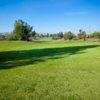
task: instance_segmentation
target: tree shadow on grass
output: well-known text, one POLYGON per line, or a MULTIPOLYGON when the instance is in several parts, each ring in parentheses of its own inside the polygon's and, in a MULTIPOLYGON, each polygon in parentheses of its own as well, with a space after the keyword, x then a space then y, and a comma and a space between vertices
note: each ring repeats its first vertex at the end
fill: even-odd
POLYGON ((73 55, 77 54, 86 53, 82 51, 86 49, 98 47, 100 45, 88 45, 86 46, 79 46, 67 47, 55 48, 51 48, 37 49, 27 50, 11 51, 0 52, 0 69, 8 69, 22 66, 34 64, 39 62, 43 62, 48 60, 51 59, 52 59, 52 60, 61 58, 61 56, 65 54, 69 55, 73 55))

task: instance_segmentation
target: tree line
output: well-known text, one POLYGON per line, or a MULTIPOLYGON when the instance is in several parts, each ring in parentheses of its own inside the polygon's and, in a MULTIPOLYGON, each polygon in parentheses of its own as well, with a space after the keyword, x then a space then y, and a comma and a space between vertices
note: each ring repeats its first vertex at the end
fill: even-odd
POLYGON ((4 39, 11 40, 15 40, 30 41, 38 39, 36 38, 50 37, 54 40, 62 39, 67 40, 96 40, 100 41, 100 32, 94 32, 90 34, 87 34, 86 31, 81 30, 83 29, 80 29, 78 34, 75 34, 70 31, 68 32, 64 32, 66 33, 61 32, 54 34, 49 33, 45 34, 41 34, 37 33, 34 29, 33 31, 33 27, 28 24, 29 23, 22 21, 24 20, 18 19, 20 20, 16 20, 15 22, 13 31, 11 33, 7 34, 3 35, 5 34, 0 34, 0 40, 6 40, 4 39))

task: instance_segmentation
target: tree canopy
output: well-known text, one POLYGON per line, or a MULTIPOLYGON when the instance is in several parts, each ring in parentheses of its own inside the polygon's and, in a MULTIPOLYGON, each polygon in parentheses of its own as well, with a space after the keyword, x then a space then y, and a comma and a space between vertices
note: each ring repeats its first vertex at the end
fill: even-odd
POLYGON ((12 40, 20 40, 29 41, 30 39, 30 37, 32 37, 36 35, 36 32, 31 30, 33 30, 33 27, 29 25, 25 22, 22 20, 16 20, 14 25, 14 29, 10 37, 12 40))
POLYGON ((66 39, 71 40, 73 37, 74 39, 74 34, 73 33, 69 31, 70 32, 65 32, 64 37, 65 40, 68 40, 66 39))

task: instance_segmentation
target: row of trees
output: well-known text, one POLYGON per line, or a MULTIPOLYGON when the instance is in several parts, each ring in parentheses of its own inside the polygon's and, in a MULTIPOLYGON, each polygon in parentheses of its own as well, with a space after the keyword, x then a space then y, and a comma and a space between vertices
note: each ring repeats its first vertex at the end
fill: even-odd
POLYGON ((38 37, 42 37, 40 38, 45 37, 52 37, 53 40, 63 39, 66 40, 86 40, 90 39, 95 40, 95 39, 100 40, 100 32, 94 32, 90 34, 88 34, 84 31, 80 29, 78 34, 75 34, 70 31, 68 32, 64 32, 66 33, 61 32, 54 34, 48 34, 50 33, 44 34, 38 34, 38 37))
POLYGON ((54 34, 52 39, 55 39, 56 36, 56 39, 60 39, 71 40, 85 40, 92 39, 96 39, 100 40, 100 32, 94 32, 90 34, 88 34, 84 31, 83 31, 80 29, 78 34, 75 34, 70 31, 68 32, 63 33, 61 32, 60 31, 61 35, 58 34, 60 33, 54 34))
POLYGON ((46 37, 52 37, 53 40, 63 39, 66 40, 70 40, 74 39, 75 40, 80 40, 78 39, 82 40, 91 39, 96 39, 100 40, 100 32, 95 32, 91 34, 88 34, 84 31, 83 31, 80 29, 78 34, 77 35, 71 32, 71 31, 63 33, 64 32, 60 32, 55 34, 48 34, 50 33, 44 34, 38 34, 34 31, 32 26, 28 25, 27 23, 22 20, 18 20, 16 21, 15 21, 13 33, 12 31, 10 34, 2 35, 4 34, 0 35, 0 39, 3 40, 1 39, 16 40, 20 40, 29 41, 33 39, 36 39, 38 36, 39 38, 46 37))
POLYGON ((70 39, 68 40, 74 39, 78 39, 82 40, 80 39, 87 40, 85 39, 89 37, 88 36, 85 31, 83 31, 80 29, 78 34, 76 35, 71 32, 66 32, 64 35, 64 39, 70 39))

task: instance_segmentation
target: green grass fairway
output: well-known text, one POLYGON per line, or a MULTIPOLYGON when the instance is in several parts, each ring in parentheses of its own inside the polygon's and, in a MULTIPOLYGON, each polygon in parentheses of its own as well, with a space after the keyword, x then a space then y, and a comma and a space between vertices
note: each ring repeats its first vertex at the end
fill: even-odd
POLYGON ((0 100, 100 100, 100 43, 98 42, 73 41, 47 41, 41 42, 43 41, 34 42, 6 41, 1 41, 0 44, 0 100))

